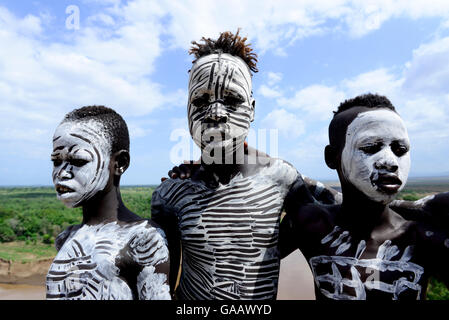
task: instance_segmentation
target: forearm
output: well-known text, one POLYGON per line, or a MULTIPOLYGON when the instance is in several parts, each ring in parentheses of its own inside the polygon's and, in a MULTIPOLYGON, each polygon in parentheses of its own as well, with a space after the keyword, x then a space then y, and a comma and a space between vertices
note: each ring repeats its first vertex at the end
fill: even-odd
POLYGON ((449 227, 449 192, 434 194, 415 201, 396 200, 391 203, 390 207, 405 218, 409 220, 420 221, 437 225, 449 227))

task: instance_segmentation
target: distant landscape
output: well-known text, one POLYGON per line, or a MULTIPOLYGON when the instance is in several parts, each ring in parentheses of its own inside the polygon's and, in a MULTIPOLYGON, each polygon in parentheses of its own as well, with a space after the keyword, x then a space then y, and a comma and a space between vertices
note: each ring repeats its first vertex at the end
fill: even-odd
MULTIPOLYGON (((81 223, 82 217, 81 208, 69 209, 56 199, 55 192, 52 187, 0 187, 0 259, 11 262, 24 263, 53 258, 56 253, 53 245, 55 237, 63 230, 70 225, 81 223)), ((449 177, 441 177, 439 178, 427 178, 411 179, 398 198, 406 200, 416 200, 430 194, 449 191, 449 177)), ((126 206, 131 210, 142 217, 151 218, 151 197, 155 186, 126 186, 121 188, 123 200, 126 206)), ((449 292, 446 287, 435 279, 431 279, 428 291, 428 300, 449 300, 449 292)), ((328 183, 332 186, 338 187, 337 183, 328 183)))

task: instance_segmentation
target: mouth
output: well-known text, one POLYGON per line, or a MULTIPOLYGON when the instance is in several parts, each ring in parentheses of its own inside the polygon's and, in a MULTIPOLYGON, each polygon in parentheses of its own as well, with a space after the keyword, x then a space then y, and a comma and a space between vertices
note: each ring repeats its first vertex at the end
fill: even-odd
POLYGON ((76 191, 66 186, 59 184, 57 184, 56 187, 56 191, 58 194, 59 195, 67 194, 68 193, 74 192, 76 191))
POLYGON ((383 175, 379 175, 377 179, 373 181, 373 184, 381 191, 387 194, 392 194, 397 193, 402 184, 402 181, 394 174, 381 174, 383 175))

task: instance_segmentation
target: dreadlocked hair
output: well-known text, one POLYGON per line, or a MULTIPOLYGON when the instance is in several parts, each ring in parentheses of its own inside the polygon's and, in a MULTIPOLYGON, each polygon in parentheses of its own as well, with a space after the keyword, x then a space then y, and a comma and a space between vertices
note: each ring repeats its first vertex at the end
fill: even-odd
POLYGON ((259 71, 256 66, 257 60, 257 55, 250 46, 252 44, 246 43, 247 37, 243 38, 239 36, 240 28, 235 35, 230 31, 222 32, 217 40, 202 37, 201 41, 205 43, 199 43, 195 41, 190 42, 193 44, 188 54, 192 54, 197 58, 191 63, 195 63, 200 57, 207 55, 221 52, 222 53, 227 53, 241 58, 248 66, 251 71, 255 73, 259 71))

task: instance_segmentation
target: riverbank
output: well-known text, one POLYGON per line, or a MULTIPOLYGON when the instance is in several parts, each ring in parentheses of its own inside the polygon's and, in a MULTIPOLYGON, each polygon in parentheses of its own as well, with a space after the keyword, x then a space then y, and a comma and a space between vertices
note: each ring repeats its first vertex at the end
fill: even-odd
POLYGON ((41 300, 45 299, 45 278, 53 258, 49 258, 36 261, 31 261, 27 262, 6 260, 0 258, 0 300, 41 300))

